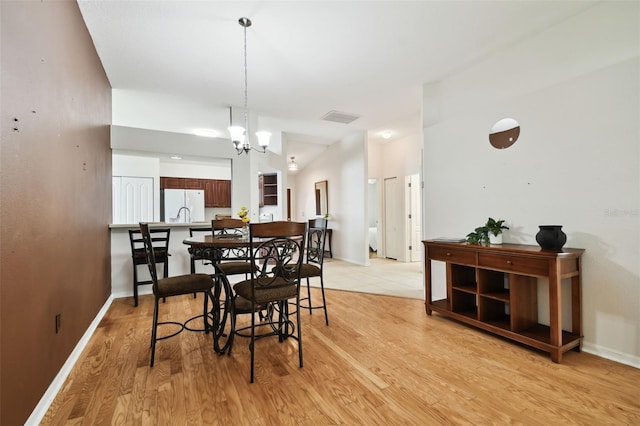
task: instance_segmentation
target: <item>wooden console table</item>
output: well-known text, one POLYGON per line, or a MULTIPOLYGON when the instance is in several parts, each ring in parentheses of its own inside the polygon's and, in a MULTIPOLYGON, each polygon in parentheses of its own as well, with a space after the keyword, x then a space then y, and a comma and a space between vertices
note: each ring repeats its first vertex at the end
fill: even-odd
POLYGON ((327 227, 326 232, 326 233, 325 253, 328 253, 330 258, 333 258, 332 251, 332 229, 327 227), (327 247, 327 243, 328 245, 328 250, 327 247))
POLYGON ((423 242, 425 249, 425 305, 427 315, 431 315, 432 311, 550 353, 551 359, 557 363, 561 362, 562 354, 572 349, 579 351, 582 340, 581 293, 581 255, 585 250, 566 248, 558 252, 542 250, 539 246, 507 244, 484 246, 428 240, 423 242), (431 261, 441 261, 446 263, 446 299, 432 301, 431 261), (549 278, 549 326, 538 323, 537 278, 549 278), (565 331, 562 327, 562 279, 571 279, 571 331, 565 331))

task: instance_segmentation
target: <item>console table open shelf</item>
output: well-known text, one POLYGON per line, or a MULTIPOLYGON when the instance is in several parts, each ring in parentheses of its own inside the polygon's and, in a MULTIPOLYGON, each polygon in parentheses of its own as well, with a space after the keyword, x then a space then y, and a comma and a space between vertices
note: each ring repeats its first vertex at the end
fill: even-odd
POLYGON ((560 251, 548 251, 532 245, 506 244, 484 246, 429 240, 423 241, 425 248, 425 306, 427 315, 431 315, 433 311, 493 333, 550 353, 552 361, 561 362, 562 354, 572 349, 580 350, 582 339, 581 296, 581 256, 584 250, 567 248, 560 251), (446 274, 446 299, 432 300, 431 260, 445 262, 446 274), (537 278, 547 278, 549 282, 549 326, 538 322, 537 278), (562 282, 565 278, 571 282, 571 330, 562 330, 562 282))

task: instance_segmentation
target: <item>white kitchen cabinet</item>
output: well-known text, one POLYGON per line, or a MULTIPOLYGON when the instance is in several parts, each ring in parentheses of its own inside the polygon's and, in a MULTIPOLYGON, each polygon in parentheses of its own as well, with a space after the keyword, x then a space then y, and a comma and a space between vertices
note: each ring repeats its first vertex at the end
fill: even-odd
POLYGON ((113 176, 112 181, 113 207, 113 214, 112 223, 117 224, 135 224, 142 221, 147 222, 153 222, 154 214, 154 191, 153 178, 149 177, 137 177, 113 176))

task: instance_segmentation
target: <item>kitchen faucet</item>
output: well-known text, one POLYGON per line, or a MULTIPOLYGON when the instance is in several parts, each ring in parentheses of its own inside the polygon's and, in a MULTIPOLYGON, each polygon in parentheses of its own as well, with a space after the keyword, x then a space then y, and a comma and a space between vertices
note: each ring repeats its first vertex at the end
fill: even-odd
POLYGON ((186 210, 186 211, 188 215, 188 220, 185 216, 185 221, 186 223, 190 223, 191 222, 190 213, 190 209, 184 206, 179 209, 177 214, 176 219, 177 220, 179 221, 181 212, 183 209, 186 210))

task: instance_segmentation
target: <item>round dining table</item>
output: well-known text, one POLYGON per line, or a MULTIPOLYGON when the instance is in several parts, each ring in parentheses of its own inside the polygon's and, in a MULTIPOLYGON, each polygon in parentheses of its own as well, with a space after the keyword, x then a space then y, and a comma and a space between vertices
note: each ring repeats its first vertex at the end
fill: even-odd
POLYGON ((233 331, 235 327, 232 308, 233 298, 233 289, 226 275, 218 266, 222 262, 228 260, 250 262, 250 242, 248 237, 240 234, 225 234, 221 235, 199 235, 184 239, 183 243, 188 246, 189 253, 214 267, 215 273, 213 277, 215 283, 214 287, 212 308, 211 313, 214 349, 219 354, 225 354, 231 347, 233 340, 233 331))

